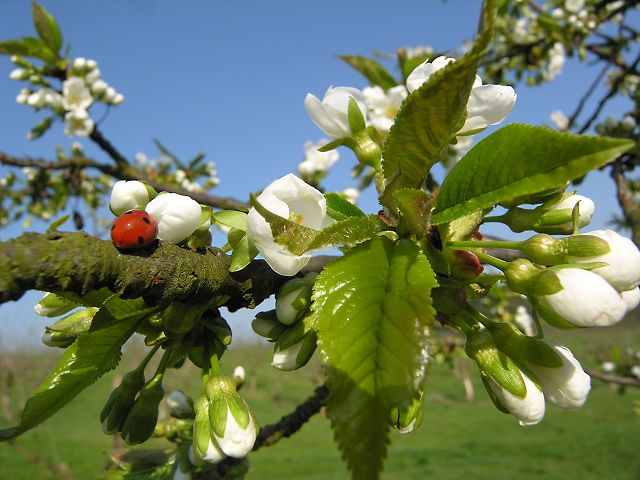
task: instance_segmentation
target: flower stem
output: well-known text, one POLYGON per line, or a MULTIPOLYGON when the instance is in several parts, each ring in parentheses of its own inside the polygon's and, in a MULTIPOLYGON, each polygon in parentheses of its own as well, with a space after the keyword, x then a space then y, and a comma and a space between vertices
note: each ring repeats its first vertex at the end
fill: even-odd
POLYGON ((452 241, 447 243, 448 247, 456 249, 467 248, 500 248, 507 249, 520 250, 522 242, 516 241, 478 241, 475 240, 471 241, 452 241))

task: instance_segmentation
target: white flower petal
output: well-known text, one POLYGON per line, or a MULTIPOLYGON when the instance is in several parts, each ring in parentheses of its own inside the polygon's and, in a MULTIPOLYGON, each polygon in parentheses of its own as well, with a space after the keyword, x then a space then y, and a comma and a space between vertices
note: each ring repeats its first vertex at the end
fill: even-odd
POLYGON ((499 385, 489 378, 488 382, 492 390, 503 406, 509 410, 512 415, 518 419, 519 423, 523 426, 535 425, 541 421, 545 412, 545 403, 543 394, 531 380, 527 375, 521 372, 526 388, 526 394, 524 398, 517 397, 499 385))
POLYGON ((175 244, 184 240, 188 237, 199 227, 202 213, 200 205, 194 200, 189 197, 173 193, 164 193, 156 197, 148 203, 145 209, 158 224, 158 238, 175 244))

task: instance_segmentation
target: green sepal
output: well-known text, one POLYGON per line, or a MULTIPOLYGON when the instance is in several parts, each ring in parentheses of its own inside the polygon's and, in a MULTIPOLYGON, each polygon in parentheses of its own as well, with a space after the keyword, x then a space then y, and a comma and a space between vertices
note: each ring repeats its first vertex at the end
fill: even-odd
POLYGON ((207 306, 195 304, 179 302, 173 302, 161 312, 163 331, 168 338, 176 337, 180 337, 191 331, 202 316, 207 306))
POLYGON ((265 312, 259 312, 252 322, 252 328, 255 333, 271 341, 275 340, 286 330, 286 326, 278 321, 276 316, 275 309, 265 312))
POLYGON ((491 377, 497 384, 517 397, 524 398, 526 395, 526 385, 518 367, 511 358, 498 349, 490 333, 488 332, 477 332, 472 335, 468 336, 465 348, 465 353, 478 364, 478 366, 482 372, 491 377))
POLYGON ((62 35, 55 19, 46 9, 36 2, 32 2, 32 12, 33 22, 37 32, 40 37, 56 56, 62 45, 62 35))
POLYGON ((348 137, 344 137, 344 138, 337 139, 330 142, 326 144, 319 148, 318 149, 319 152, 327 152, 335 149, 346 144, 348 137))
POLYGON ((339 55, 338 58, 344 61, 364 76, 370 83, 372 85, 381 87, 385 91, 397 85, 398 83, 388 71, 380 63, 373 59, 364 57, 356 56, 339 55))
POLYGON ((335 193, 326 193, 324 196, 326 200, 327 208, 327 214, 332 218, 336 220, 343 220, 352 217, 366 217, 366 214, 356 206, 347 200, 342 195, 335 193))
POLYGON ((194 403, 194 407, 196 415, 193 426, 193 439, 192 444, 194 453, 198 459, 202 460, 206 454, 211 439, 209 425, 209 400, 203 393, 194 403))
POLYGON ((362 112, 357 102, 353 97, 349 97, 348 104, 348 121, 349 127, 353 135, 365 130, 366 126, 366 121, 362 112))
POLYGON ((545 321, 556 328, 569 330, 570 329, 580 328, 580 327, 569 322, 559 315, 545 304, 545 302, 538 298, 531 296, 529 300, 536 311, 545 321))
POLYGON ((76 336, 89 330, 93 319, 99 309, 96 307, 87 307, 87 308, 74 312, 51 325, 46 327, 46 331, 67 334, 76 336))
POLYGON ((41 316, 44 316, 48 318, 56 317, 67 313, 71 310, 79 306, 79 303, 65 296, 62 296, 48 291, 38 303, 34 309, 35 313, 41 316))
POLYGON ((484 387, 489 397, 496 408, 500 411, 507 414, 511 413, 501 402, 491 387, 489 383, 491 380, 487 374, 481 371, 480 376, 484 387))
POLYGON ((487 326, 499 349, 504 352, 512 359, 524 366, 528 363, 548 368, 558 368, 562 366, 563 362, 561 356, 547 343, 542 340, 530 337, 519 331, 515 325, 506 323, 490 323, 487 326))

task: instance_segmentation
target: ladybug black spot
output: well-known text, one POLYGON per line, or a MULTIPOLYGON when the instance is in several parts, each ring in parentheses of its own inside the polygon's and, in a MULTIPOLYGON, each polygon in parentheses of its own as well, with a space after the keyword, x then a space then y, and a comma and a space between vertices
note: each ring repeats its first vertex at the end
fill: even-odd
POLYGON ((144 238, 142 236, 138 236, 137 240, 139 244, 144 244, 144 238))
POLYGON ((146 223, 146 224, 150 224, 150 220, 146 217, 142 217, 142 221, 146 223))

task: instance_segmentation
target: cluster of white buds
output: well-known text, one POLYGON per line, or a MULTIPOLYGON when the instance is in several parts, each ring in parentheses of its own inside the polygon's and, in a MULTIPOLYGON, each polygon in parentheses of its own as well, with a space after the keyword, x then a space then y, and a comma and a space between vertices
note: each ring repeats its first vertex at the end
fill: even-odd
POLYGON ((187 196, 174 193, 163 192, 159 194, 150 186, 136 180, 128 181, 122 180, 115 183, 112 191, 110 201, 110 208, 113 214, 118 216, 132 209, 143 209, 158 223, 158 238, 175 244, 182 242, 189 237, 203 224, 209 220, 199 203, 187 196))
POLYGON ((511 413, 524 426, 538 424, 545 414, 545 399, 562 408, 579 408, 584 404, 590 390, 590 378, 583 370, 580 364, 566 347, 523 335, 512 324, 487 322, 487 329, 469 334, 465 348, 467 355, 476 362, 480 370, 482 380, 492 400, 501 411, 511 413))
POLYGON ((300 368, 309 361, 317 346, 317 340, 315 332, 305 321, 309 314, 312 290, 317 274, 309 273, 305 277, 292 279, 285 283, 276 296, 276 306, 275 310, 259 313, 252 323, 253 330, 259 335, 275 343, 272 366, 280 370, 288 371, 300 368))
POLYGON ((325 176, 333 165, 339 158, 339 154, 335 149, 327 152, 319 151, 325 145, 330 141, 322 139, 317 142, 306 141, 304 145, 304 159, 298 166, 298 171, 302 179, 308 183, 313 184, 318 184, 321 179, 325 176))
MULTIPOLYGON (((88 110, 95 100, 108 105, 117 105, 123 102, 124 97, 100 78, 100 71, 95 60, 80 57, 71 61, 67 70, 67 78, 62 82, 61 91, 54 89, 45 78, 42 68, 35 66, 21 57, 14 56, 12 60, 20 67, 10 72, 10 78, 19 81, 27 81, 31 83, 32 87, 22 89, 16 98, 17 103, 28 105, 36 110, 49 109, 56 115, 63 116, 66 122, 65 134, 71 136, 87 136, 91 134, 95 125, 89 114, 88 110)), ((37 138, 43 134, 53 121, 48 117, 29 132, 29 139, 37 138)))
POLYGON ((259 430, 258 426, 251 411, 242 397, 238 392, 232 379, 221 376, 208 377, 206 374, 203 378, 204 393, 195 401, 195 418, 193 426, 193 443, 190 455, 195 463, 202 461, 209 463, 218 463, 226 457, 243 458, 252 450, 259 430))

